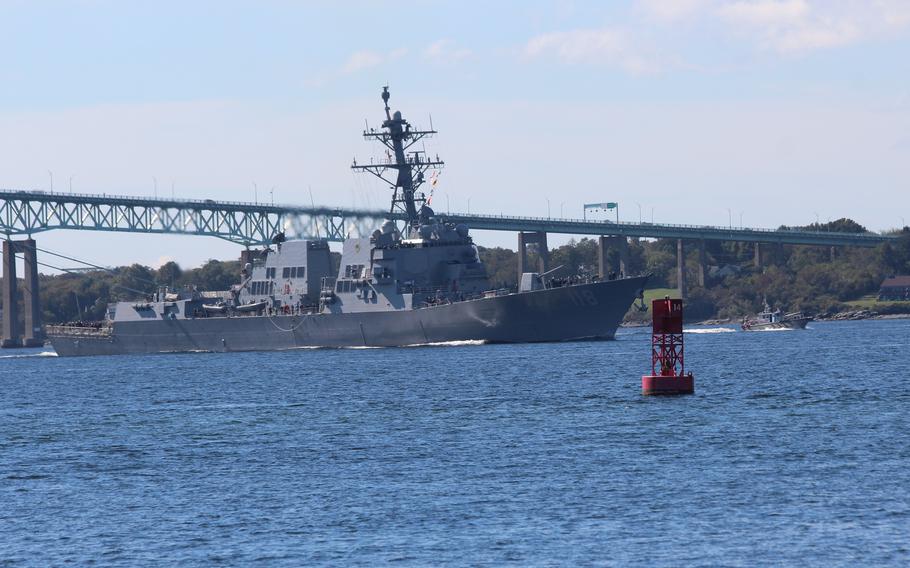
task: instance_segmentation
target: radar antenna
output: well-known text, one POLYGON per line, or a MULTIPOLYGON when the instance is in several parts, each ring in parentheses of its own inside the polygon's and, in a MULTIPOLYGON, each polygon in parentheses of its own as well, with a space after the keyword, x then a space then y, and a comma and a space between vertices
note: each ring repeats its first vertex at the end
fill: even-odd
POLYGON ((437 134, 436 130, 414 130, 398 111, 391 113, 388 102, 390 97, 388 86, 384 86, 382 96, 386 118, 383 122, 381 130, 367 129, 362 133, 366 140, 377 140, 387 147, 386 157, 367 164, 358 164, 355 159, 351 168, 355 170, 367 171, 386 183, 394 190, 390 212, 393 217, 405 217, 408 229, 419 226, 418 203, 422 207, 426 200, 425 194, 417 191, 426 180, 425 173, 428 169, 439 170, 445 165, 438 157, 434 159, 427 156, 424 150, 409 150, 414 144, 423 139, 437 134), (396 170, 395 179, 391 180, 390 170, 396 170))

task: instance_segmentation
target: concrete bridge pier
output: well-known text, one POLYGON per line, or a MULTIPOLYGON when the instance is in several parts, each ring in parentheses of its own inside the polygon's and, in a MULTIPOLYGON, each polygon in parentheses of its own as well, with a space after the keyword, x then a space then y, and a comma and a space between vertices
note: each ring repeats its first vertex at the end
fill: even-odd
POLYGON ((598 239, 598 272, 601 279, 607 279, 611 271, 616 273, 617 276, 623 276, 628 275, 629 254, 628 241, 624 236, 600 236, 598 239), (618 264, 610 265, 608 255, 610 248, 616 248, 618 251, 618 264))
POLYGON ((4 240, 3 245, 3 255, 2 264, 3 272, 2 293, 4 312, 3 316, 2 337, 0 341, 0 347, 8 348, 15 347, 37 347, 43 345, 45 337, 42 331, 36 244, 32 238, 21 241, 4 240), (24 317, 24 331, 18 321, 17 289, 18 285, 16 271, 15 256, 18 252, 24 255, 24 280, 23 295, 25 312, 24 317))
POLYGON ((537 272, 542 273, 547 271, 549 263, 549 254, 547 242, 547 232, 518 232, 518 275, 520 280, 522 274, 528 271, 527 245, 532 244, 537 244, 538 260, 537 272))
POLYGON ((756 269, 761 270, 763 267, 763 260, 762 256, 761 245, 759 242, 754 242, 754 265, 756 269))
POLYGON ((679 297, 684 300, 687 296, 687 292, 685 276, 686 274, 685 257, 684 250, 683 239, 677 239, 677 286, 679 297))
POLYGON ((705 288, 707 280, 707 268, 706 242, 703 238, 698 241, 699 251, 699 262, 697 275, 698 281, 698 285, 705 288))
POLYGON ((615 242, 619 250, 619 272, 621 276, 629 276, 629 249, 628 240, 623 236, 615 236, 615 242))
POLYGON ((14 245, 13 241, 5 240, 3 244, 3 257, 2 261, 3 277, 2 288, 3 310, 2 335, 0 339, 0 347, 6 348, 11 347, 21 347, 21 335, 18 320, 17 291, 17 280, 15 262, 14 245))
POLYGON ((42 327, 36 243, 32 238, 21 242, 24 260, 25 284, 23 289, 24 307, 25 311, 24 318, 24 330, 23 343, 24 347, 38 347, 44 345, 45 339, 42 327))

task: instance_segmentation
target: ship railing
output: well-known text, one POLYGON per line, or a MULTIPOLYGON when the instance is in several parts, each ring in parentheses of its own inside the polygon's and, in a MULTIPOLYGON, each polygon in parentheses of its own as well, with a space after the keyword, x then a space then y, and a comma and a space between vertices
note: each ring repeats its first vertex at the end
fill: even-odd
MULTIPOLYGON (((369 163, 358 163, 354 165, 358 168, 381 167, 396 166, 400 164, 394 156, 389 158, 371 158, 369 163)), ((442 165, 439 161, 427 158, 423 158, 411 156, 407 156, 405 159, 405 163, 409 165, 442 165)))
POLYGON ((509 288, 496 288, 498 289, 488 290, 478 296, 484 298, 504 296, 514 293, 514 290, 509 288))
POLYGON ((227 299, 231 297, 231 291, 197 291, 198 297, 205 299, 227 299))
POLYGON ((422 287, 405 284, 399 286, 397 290, 399 294, 403 293, 422 294, 446 294, 452 292, 452 290, 448 288, 430 287, 422 287))
POLYGON ((428 287, 421 287, 405 285, 398 288, 398 294, 407 293, 418 295, 422 295, 428 299, 438 298, 449 302, 457 302, 478 299, 493 295, 508 295, 508 289, 501 289, 467 293, 462 292, 448 288, 428 287))
POLYGON ((46 333, 51 336, 57 335, 93 337, 108 337, 112 335, 112 328, 106 325, 99 327, 83 326, 61 325, 50 325, 46 327, 46 333))

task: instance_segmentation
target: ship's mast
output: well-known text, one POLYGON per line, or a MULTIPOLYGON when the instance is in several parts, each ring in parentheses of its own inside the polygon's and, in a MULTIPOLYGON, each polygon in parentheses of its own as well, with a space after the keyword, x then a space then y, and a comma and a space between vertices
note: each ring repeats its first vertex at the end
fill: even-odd
POLYGON ((418 203, 422 205, 426 200, 423 194, 417 191, 425 181, 424 173, 430 169, 439 169, 445 165, 436 155, 435 159, 427 157, 424 150, 408 151, 418 141, 436 134, 435 130, 413 130, 410 125, 402 116, 400 111, 391 112, 388 102, 390 97, 388 86, 384 86, 382 94, 386 118, 382 124, 382 130, 376 131, 371 128, 364 130, 364 138, 368 140, 377 140, 387 147, 386 158, 366 164, 358 164, 355 158, 351 169, 369 172, 390 185, 393 190, 393 197, 390 211, 391 215, 404 214, 409 228, 418 226, 418 203), (389 170, 398 170, 394 182, 389 175, 389 170))

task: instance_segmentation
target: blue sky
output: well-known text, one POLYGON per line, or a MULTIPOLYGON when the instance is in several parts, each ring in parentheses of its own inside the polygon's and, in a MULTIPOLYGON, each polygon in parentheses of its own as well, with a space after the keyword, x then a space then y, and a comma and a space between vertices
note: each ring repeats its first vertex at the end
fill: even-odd
MULTIPOLYGON (((385 207, 388 190, 347 170, 352 157, 368 158, 373 150, 358 136, 365 118, 377 123, 381 115, 380 86, 391 84, 392 104, 420 126, 432 119, 442 134, 427 148, 446 159, 435 205, 478 212, 547 215, 579 216, 583 202, 620 201, 622 217, 675 223, 740 224, 767 227, 849 216, 874 230, 896 227, 910 213, 910 1, 702 0, 603 2, 125 2, 90 1, 52 2, 6 0, 0 3, 0 187, 48 189, 53 171, 55 189, 87 192, 139 195, 176 193, 180 197, 252 200, 254 182, 263 201, 273 186, 276 202, 305 203, 311 188, 318 203, 385 207)), ((137 261, 154 265, 172 257, 185 265, 235 256, 237 248, 213 239, 53 232, 38 237, 45 247, 107 264, 137 261)), ((479 234, 480 244, 514 246, 512 234, 479 234)))

